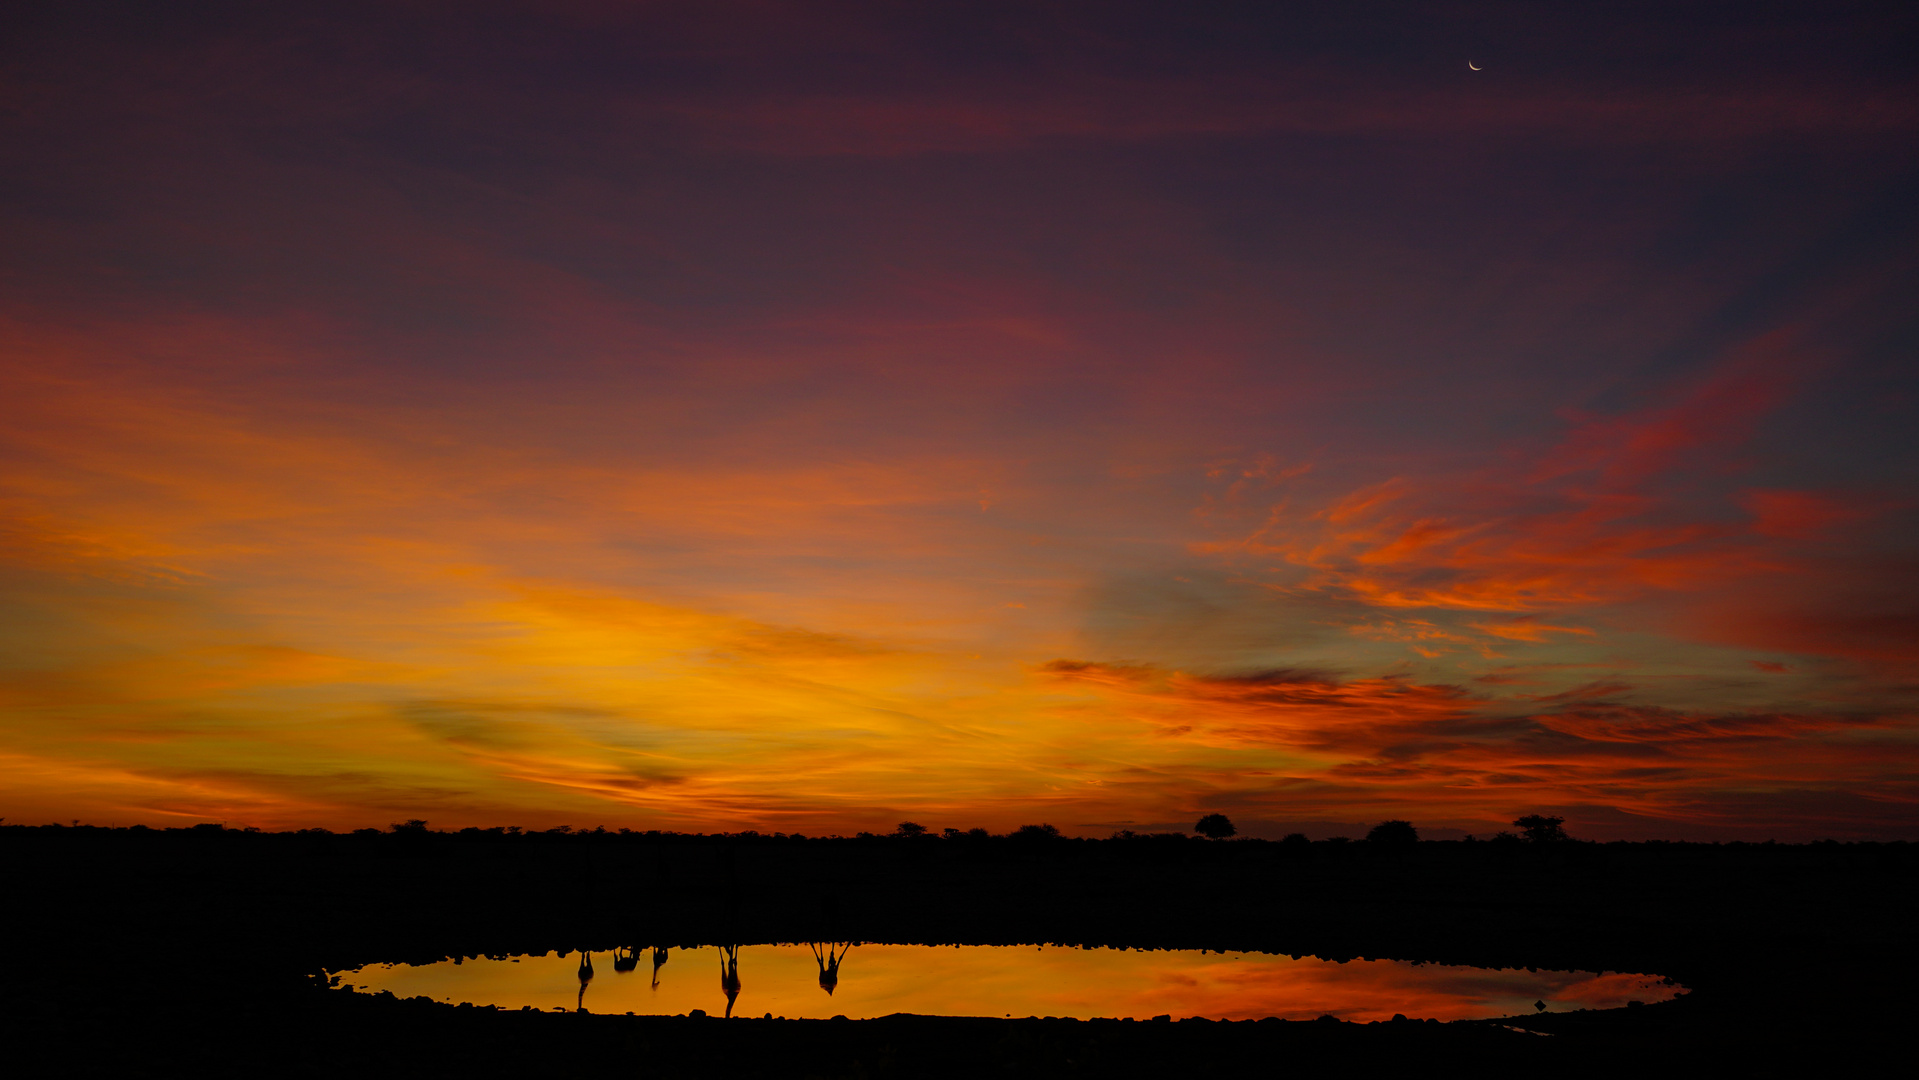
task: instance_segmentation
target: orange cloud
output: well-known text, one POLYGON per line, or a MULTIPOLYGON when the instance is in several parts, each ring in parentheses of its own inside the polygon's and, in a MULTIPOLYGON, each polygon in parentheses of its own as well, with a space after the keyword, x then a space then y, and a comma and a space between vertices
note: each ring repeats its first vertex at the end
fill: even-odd
POLYGON ((1516 641, 1535 643, 1545 641, 1553 634, 1566 634, 1590 636, 1594 633, 1590 628, 1558 626, 1522 619, 1504 623, 1469 623, 1473 628, 1494 636, 1516 641))
MULTIPOLYGON (((1550 684, 1543 666, 1475 674, 1349 678, 1299 669, 1219 677, 1151 663, 1032 662, 1074 647, 1069 565, 1025 532, 997 541, 977 502, 983 476, 1016 504, 1030 495, 995 463, 952 459, 626 464, 488 446, 463 428, 482 419, 446 408, 431 426, 407 411, 246 400, 113 369, 56 341, 7 370, 4 566, 34 625, 62 628, 20 638, 0 682, 0 750, 28 763, 8 816, 66 806, 106 819, 353 825, 424 815, 445 822, 646 822, 675 827, 873 828, 905 815, 1006 828, 1049 815, 1072 829, 1179 820, 1203 804, 1274 818, 1424 814, 1487 821, 1532 804, 1614 806, 1656 821, 1698 821, 1727 790, 1812 791, 1819 769, 1863 792, 1893 791, 1840 749, 1861 731, 1903 738, 1896 714, 1657 708, 1600 671, 1576 687, 1550 684), (989 567, 990 590, 925 571, 970 554, 989 567), (774 575, 757 595, 743 579, 808 567, 803 588, 785 592, 774 575), (1786 741, 1831 751, 1794 759, 1775 748, 1786 741), (444 438, 475 447, 449 459, 434 451, 444 438), (1001 600, 1012 565, 1021 601, 1001 600), (831 560, 869 552, 841 574, 831 560)), ((1652 494, 1553 489, 1533 507, 1511 491, 1423 488, 1407 480, 1353 491, 1316 515, 1277 514, 1230 558, 1275 556, 1307 576, 1261 595, 1345 597, 1323 620, 1339 640, 1401 643, 1430 658, 1591 641, 1599 632, 1544 613, 1748 570, 1763 561, 1734 525, 1634 520, 1667 512, 1652 494), (1462 491, 1490 512, 1477 518, 1433 501, 1462 491)), ((1259 460, 1221 475, 1234 486, 1207 520, 1227 521, 1314 471, 1259 460)), ((235 346, 230 326, 177 340, 214 353, 235 346)), ((1623 439, 1650 461, 1684 439, 1623 439)))
POLYGON ((1807 540, 1827 542, 1873 516, 1857 499, 1804 490, 1724 491, 1719 479, 1766 415, 1781 404, 1803 374, 1791 331, 1776 331, 1744 344, 1694 387, 1668 400, 1616 418, 1584 418, 1556 445, 1508 467, 1457 477, 1398 477, 1323 499, 1317 511, 1296 484, 1269 484, 1270 506, 1258 509, 1236 488, 1233 498, 1207 501, 1209 524, 1223 528, 1263 510, 1255 530, 1236 539, 1199 542, 1192 549, 1247 573, 1271 577, 1280 596, 1318 596, 1350 606, 1350 632, 1376 640, 1398 640, 1430 660, 1461 649, 1496 656, 1499 641, 1541 646, 1570 637, 1600 639, 1621 620, 1607 613, 1632 605, 1642 626, 1657 609, 1663 628, 1680 629, 1728 644, 1863 657, 1910 657, 1907 572, 1897 566, 1878 578, 1882 599, 1835 602, 1810 587, 1798 598, 1784 582, 1823 580, 1826 594, 1868 590, 1847 580, 1869 574, 1863 564, 1815 563, 1807 540))

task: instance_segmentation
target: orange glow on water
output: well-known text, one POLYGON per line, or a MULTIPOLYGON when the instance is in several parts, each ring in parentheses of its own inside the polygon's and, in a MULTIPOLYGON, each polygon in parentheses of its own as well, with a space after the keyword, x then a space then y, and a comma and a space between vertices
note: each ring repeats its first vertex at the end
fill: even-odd
MULTIPOLYGON (((731 1010, 737 1016, 864 1019, 897 1013, 1000 1017, 1149 1018, 1159 1015, 1221 1019, 1311 1019, 1327 1014, 1358 1022, 1389 1019, 1395 1014, 1446 1021, 1533 1013, 1540 999, 1553 1011, 1623 1007, 1630 999, 1652 1003, 1682 992, 1655 976, 1482 969, 1368 960, 1341 963, 1256 953, 972 946, 948 947, 860 944, 847 951, 830 994, 823 988, 821 958, 806 945, 750 945, 739 949, 740 988, 731 1010)), ((581 993, 579 954, 451 961, 421 966, 373 965, 338 976, 357 991, 515 1009, 585 1008, 598 1013, 685 1014, 697 1008, 719 1017, 728 1011, 720 948, 674 948, 655 975, 650 950, 640 949, 635 970, 617 971, 612 953, 593 953, 590 978, 581 993)))

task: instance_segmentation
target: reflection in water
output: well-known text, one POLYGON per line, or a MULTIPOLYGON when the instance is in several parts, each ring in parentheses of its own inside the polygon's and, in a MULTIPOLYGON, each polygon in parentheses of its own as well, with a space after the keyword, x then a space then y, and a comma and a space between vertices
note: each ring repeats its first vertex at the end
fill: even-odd
POLYGON ((822 943, 809 943, 819 969, 818 984, 830 997, 838 985, 840 965, 847 953, 857 943, 826 943, 826 950, 823 954, 820 947, 822 943))
POLYGON ((614 950, 613 957, 613 969, 616 974, 625 974, 634 971, 638 964, 638 952, 629 946, 614 950))
POLYGON ((727 1001, 725 1015, 729 1018, 741 990, 741 984, 738 969, 738 945, 721 946, 721 977, 720 984, 727 1001))
MULTIPOLYGON (((695 1009, 792 1017, 877 1017, 901 1012, 933 1015, 1110 1017, 1201 1016, 1219 1019, 1312 1018, 1327 1014, 1358 1021, 1390 1019, 1394 1014, 1444 1020, 1531 1014, 1537 1004, 1553 1011, 1620 1007, 1631 1001, 1653 1002, 1683 992, 1668 980, 1646 975, 1482 969, 1388 961, 1335 962, 1270 954, 987 946, 945 947, 861 944, 862 960, 842 983, 842 965, 854 943, 694 947, 694 971, 712 971, 698 955, 711 950, 720 967, 720 999, 706 978, 661 978, 669 950, 655 946, 651 988, 616 980, 597 989, 595 1011, 682 1015, 695 1009), (750 992, 742 988, 741 953, 751 952, 756 984, 750 992)), ((501 961, 474 959, 419 966, 371 965, 344 976, 342 982, 359 990, 511 1008, 563 1009, 564 992, 577 977, 576 1009, 584 1009, 584 994, 593 972, 590 953, 582 950, 576 966, 561 955, 501 961)), ((615 972, 629 955, 637 966, 638 948, 615 951, 615 972)))

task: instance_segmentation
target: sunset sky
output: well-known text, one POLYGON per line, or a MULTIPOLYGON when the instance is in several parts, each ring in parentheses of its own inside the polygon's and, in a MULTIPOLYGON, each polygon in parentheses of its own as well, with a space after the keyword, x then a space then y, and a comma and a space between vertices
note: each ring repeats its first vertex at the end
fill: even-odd
POLYGON ((0 19, 0 818, 346 829, 391 823, 825 832, 1052 823, 1071 835, 1177 828, 1221 810, 1250 835, 1343 834, 1402 817, 1432 836, 1488 835, 1524 812, 1560 813, 1586 839, 1919 838, 1919 10, 1909 5, 662 3, 424 4, 20 4, 0 19))

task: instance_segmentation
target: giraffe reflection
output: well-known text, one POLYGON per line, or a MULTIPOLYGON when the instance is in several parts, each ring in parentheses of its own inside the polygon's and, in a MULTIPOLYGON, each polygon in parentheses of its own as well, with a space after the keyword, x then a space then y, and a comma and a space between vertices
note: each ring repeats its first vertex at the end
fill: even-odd
POLYGON ((638 954, 636 950, 629 947, 616 948, 613 954, 613 969, 616 974, 625 974, 634 971, 638 964, 638 954))
POLYGON ((738 945, 721 946, 721 987, 727 998, 726 1016, 729 1020, 741 988, 741 983, 738 971, 738 945))
POLYGON ((661 946, 656 946, 652 951, 652 979, 651 988, 656 991, 659 987, 660 969, 668 960, 668 948, 661 946))
POLYGON ((590 952, 584 949, 580 951, 581 960, 578 968, 579 992, 576 1002, 576 1010, 581 1013, 586 1012, 583 1003, 584 992, 594 975, 590 952))
POLYGON ((822 952, 820 943, 809 943, 819 968, 818 984, 831 996, 838 985, 840 965, 856 943, 851 942, 839 943, 827 943, 826 951, 822 952))

